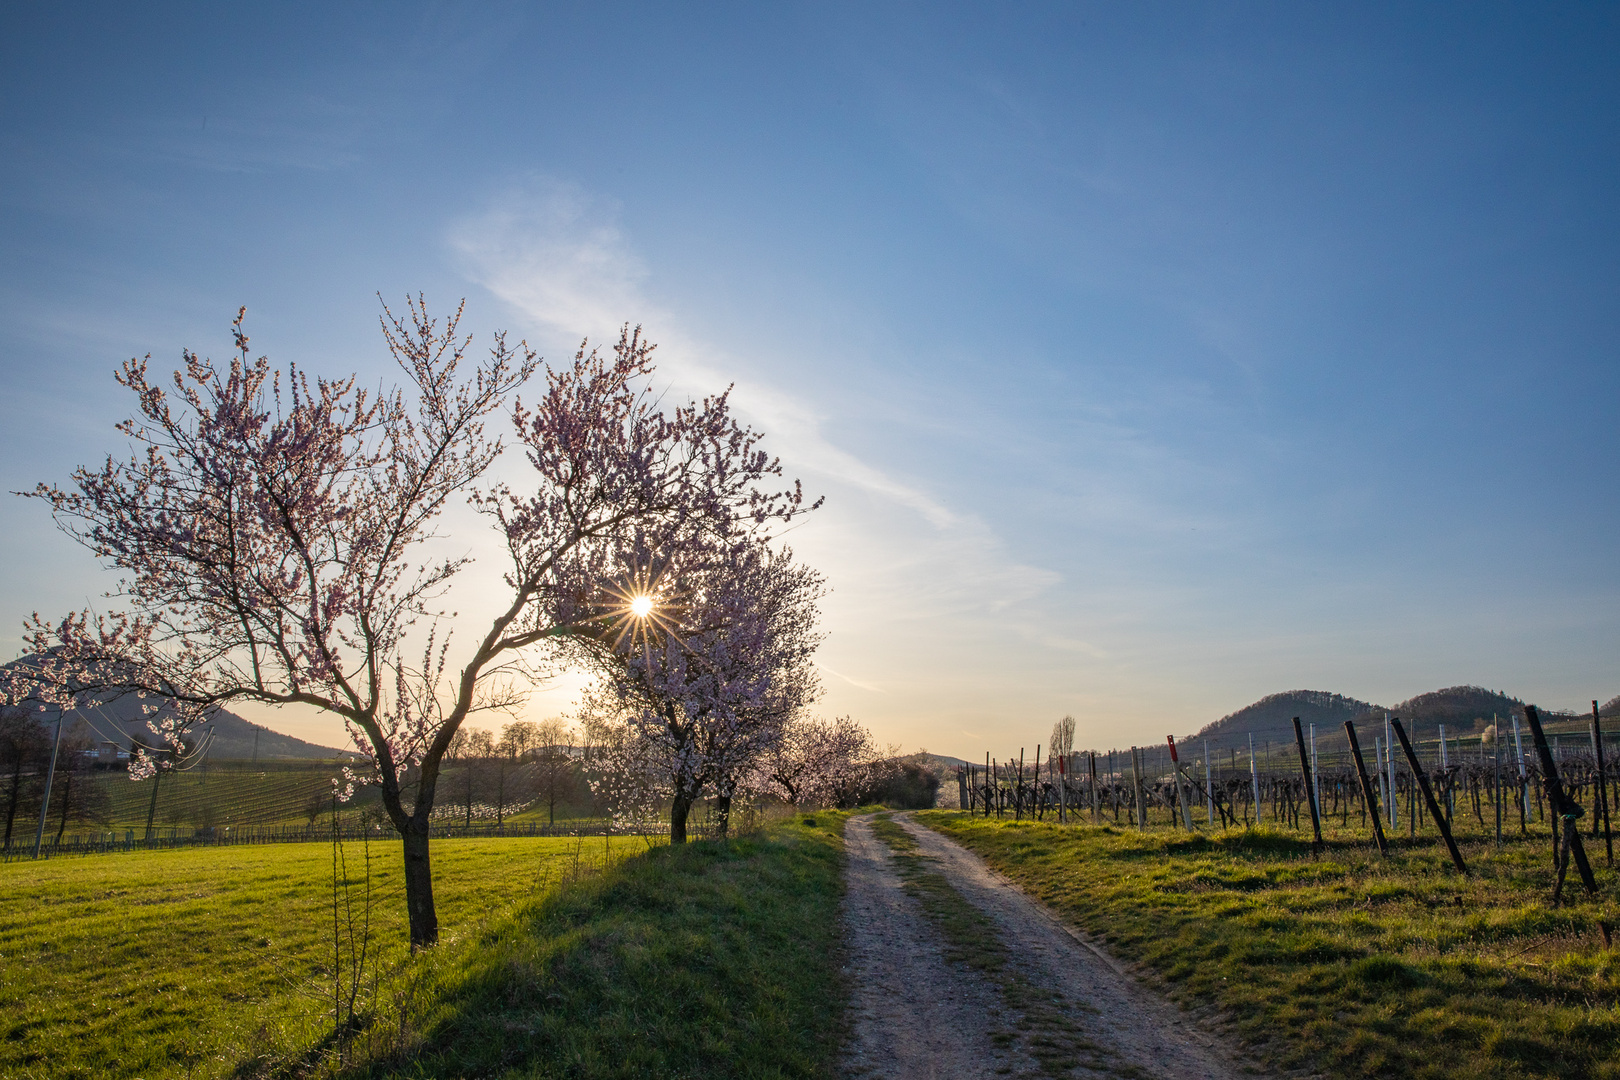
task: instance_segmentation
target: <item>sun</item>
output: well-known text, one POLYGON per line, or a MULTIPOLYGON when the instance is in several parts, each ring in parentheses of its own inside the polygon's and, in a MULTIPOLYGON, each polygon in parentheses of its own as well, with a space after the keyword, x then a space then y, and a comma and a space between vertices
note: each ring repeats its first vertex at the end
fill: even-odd
POLYGON ((631 601, 629 607, 632 614, 638 618, 646 618, 652 611, 654 604, 652 598, 646 595, 637 595, 631 601))

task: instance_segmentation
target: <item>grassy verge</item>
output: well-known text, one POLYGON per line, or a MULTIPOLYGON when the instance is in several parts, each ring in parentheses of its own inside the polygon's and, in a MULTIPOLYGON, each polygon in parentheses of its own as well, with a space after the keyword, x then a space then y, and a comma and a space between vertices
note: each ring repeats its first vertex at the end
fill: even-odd
MULTIPOLYGON (((378 1059, 348 1071, 351 1076, 465 1077, 830 1077, 842 1035, 844 992, 840 974, 841 832, 845 815, 825 812, 788 821, 741 839, 658 848, 538 900, 518 905, 461 946, 416 958, 408 966, 424 986, 409 1026, 419 1033, 404 1047, 383 1038, 378 1059)), ((377 1021, 385 1030, 394 1020, 384 1014, 377 1021)))
POLYGON ((1001 1045, 1017 1045, 1031 1055, 1047 1075, 1066 1076, 1078 1065, 1125 1078, 1147 1079, 1135 1066, 1119 1061, 1104 1048, 1085 1038, 1071 1016, 1076 1009, 1090 1009, 1085 1003, 1069 1002, 1052 990, 1031 981, 1003 939, 995 923, 959 894, 944 876, 931 868, 932 864, 908 833, 885 813, 873 820, 873 831, 890 848, 907 893, 918 901, 945 940, 947 960, 968 965, 996 986, 1013 1020, 1013 1031, 990 1031, 991 1042, 1001 1045))
MULTIPOLYGON (((332 855, 330 846, 314 843, 140 852, 104 858, 12 863, 0 868, 0 1072, 6 1078, 207 1077, 228 1074, 245 1053, 270 1059, 287 1056, 329 1025, 332 946, 332 855)), ((436 901, 448 948, 454 950, 492 913, 549 890, 609 854, 601 839, 435 840, 436 901)), ((380 949, 379 970, 403 962, 407 937, 399 843, 373 843, 374 928, 380 949)), ((639 837, 613 840, 612 859, 647 850, 639 837)), ((360 844, 346 844, 351 880, 362 877, 360 844)))
POLYGON ((1551 878, 1544 849, 1522 845, 1495 852, 1485 842, 1464 847, 1473 876, 1461 878, 1452 871, 1442 846, 1418 842, 1381 861, 1363 841, 1333 843, 1315 859, 1298 836, 1255 829, 1193 838, 1182 832, 987 820, 949 812, 927 812, 917 818, 962 843, 1077 925, 1107 940, 1117 955, 1147 965, 1183 1002, 1218 1007, 1240 1037, 1277 1067, 1321 1070, 1335 1076, 1420 1077, 1620 1077, 1620 961, 1603 947, 1596 920, 1615 917, 1616 876, 1599 870, 1603 899, 1557 910, 1550 907, 1551 878))

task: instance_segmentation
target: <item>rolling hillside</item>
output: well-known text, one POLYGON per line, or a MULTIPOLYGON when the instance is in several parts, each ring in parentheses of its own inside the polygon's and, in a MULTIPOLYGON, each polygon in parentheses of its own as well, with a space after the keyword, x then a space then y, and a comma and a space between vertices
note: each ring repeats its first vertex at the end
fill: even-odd
MULTIPOLYGON (((1200 746, 1206 739, 1213 750, 1246 749, 1250 732, 1258 743, 1289 743, 1293 740, 1292 717, 1299 716, 1303 725, 1316 724, 1318 744, 1331 748, 1345 743, 1342 724, 1349 719, 1359 726, 1381 726, 1386 712, 1399 718, 1415 739, 1425 740, 1437 737, 1440 725, 1445 725, 1448 736, 1481 734, 1497 718, 1504 720, 1523 715, 1524 701, 1507 693, 1464 684, 1420 694, 1391 706, 1384 706, 1325 691, 1292 691, 1269 695, 1205 727, 1187 739, 1200 746)), ((1550 730, 1582 728, 1586 721, 1582 716, 1543 710, 1550 730)), ((1614 698, 1603 709, 1605 717, 1620 714, 1620 698, 1614 698)))
POLYGON ((1189 739, 1199 747, 1207 740, 1212 750, 1247 749, 1249 735, 1253 734, 1255 742, 1290 742, 1293 738, 1292 717, 1299 716, 1303 725, 1316 724, 1319 732, 1342 729, 1343 723, 1374 712, 1380 708, 1372 703, 1326 691, 1296 690, 1271 694, 1208 725, 1189 739))
MULTIPOLYGON (((208 755, 211 760, 275 761, 280 760, 330 760, 347 756, 343 750, 311 743, 250 722, 227 710, 220 710, 212 720, 196 729, 200 733, 211 730, 213 741, 208 755)), ((153 702, 128 695, 110 701, 68 710, 66 719, 69 731, 76 727, 97 744, 114 743, 120 751, 128 751, 134 738, 149 743, 153 740, 143 708, 153 702)), ((58 710, 47 708, 36 715, 49 727, 54 727, 58 710)), ((26 657, 0 667, 0 672, 31 663, 26 657)))

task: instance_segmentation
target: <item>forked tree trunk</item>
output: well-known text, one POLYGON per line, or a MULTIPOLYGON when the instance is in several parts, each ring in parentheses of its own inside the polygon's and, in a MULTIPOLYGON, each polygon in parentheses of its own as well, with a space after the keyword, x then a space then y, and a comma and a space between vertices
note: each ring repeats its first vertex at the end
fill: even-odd
POLYGON ((429 854, 429 831, 426 816, 422 815, 419 823, 413 820, 403 833, 405 886, 412 950, 431 947, 438 943, 438 929, 429 854))

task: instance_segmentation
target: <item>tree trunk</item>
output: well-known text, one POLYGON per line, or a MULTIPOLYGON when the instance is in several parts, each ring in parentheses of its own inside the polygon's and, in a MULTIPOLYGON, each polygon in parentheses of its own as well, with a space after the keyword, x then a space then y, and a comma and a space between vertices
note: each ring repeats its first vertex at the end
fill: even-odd
POLYGON ((11 786, 4 841, 4 847, 9 850, 13 833, 14 822, 18 809, 20 798, 20 789, 23 760, 19 751, 11 781, 11 786))
POLYGON ((671 814, 671 844, 684 844, 687 840, 686 826, 688 817, 694 801, 693 797, 679 793, 678 792, 672 801, 671 814))
POLYGON ((729 816, 733 797, 731 793, 723 791, 716 794, 716 804, 717 829, 720 840, 728 839, 729 834, 729 816))
POLYGON ((70 770, 64 776, 64 783, 61 795, 61 814, 58 832, 56 836, 56 845, 61 846, 72 803, 72 794, 73 774, 70 770))
POLYGON ((413 820, 403 834, 405 883, 412 951, 437 945, 438 931, 429 853, 429 834, 427 818, 424 814, 419 820, 413 820))

